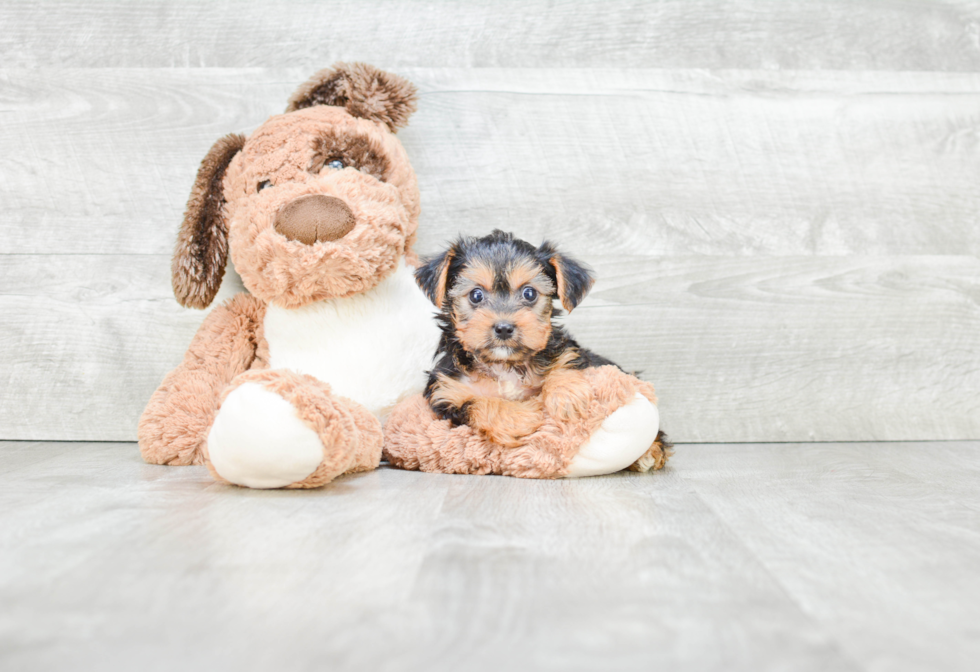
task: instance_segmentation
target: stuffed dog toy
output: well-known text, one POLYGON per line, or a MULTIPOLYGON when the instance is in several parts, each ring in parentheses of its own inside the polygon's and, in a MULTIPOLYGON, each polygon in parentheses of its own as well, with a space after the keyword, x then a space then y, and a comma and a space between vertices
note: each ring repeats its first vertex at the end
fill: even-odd
POLYGON ((376 468, 382 455, 382 419, 398 400, 421 390, 439 337, 431 305, 415 283, 411 263, 419 213, 419 193, 414 172, 396 133, 415 109, 415 89, 408 81, 362 64, 340 64, 313 76, 292 95, 286 113, 271 117, 247 138, 232 134, 217 141, 201 164, 178 236, 172 267, 173 290, 181 305, 206 308, 219 290, 229 252, 249 294, 240 294, 207 315, 180 365, 166 377, 149 402, 138 425, 139 446, 145 461, 158 464, 205 464, 217 480, 258 488, 321 486, 340 474, 376 468))
POLYGON ((147 463, 176 465, 205 464, 217 481, 255 488, 309 488, 322 486, 341 474, 374 469, 382 458, 382 422, 397 405, 390 459, 396 466, 467 473, 502 473, 541 477, 608 473, 636 463, 663 465, 663 456, 648 452, 659 427, 652 388, 610 366, 590 371, 594 390, 588 411, 571 426, 547 422, 528 439, 528 446, 508 451, 480 444, 467 456, 461 433, 420 435, 431 424, 432 414, 421 395, 440 337, 435 308, 412 277, 417 260, 413 250, 420 208, 416 176, 395 133, 415 110, 415 88, 404 79, 362 64, 338 64, 313 76, 294 93, 284 114, 271 117, 248 137, 231 134, 217 141, 202 161, 179 232, 172 265, 173 290, 182 306, 207 308, 219 289, 229 254, 247 290, 211 311, 200 326, 181 364, 167 375, 146 406, 137 428, 141 453, 147 463))

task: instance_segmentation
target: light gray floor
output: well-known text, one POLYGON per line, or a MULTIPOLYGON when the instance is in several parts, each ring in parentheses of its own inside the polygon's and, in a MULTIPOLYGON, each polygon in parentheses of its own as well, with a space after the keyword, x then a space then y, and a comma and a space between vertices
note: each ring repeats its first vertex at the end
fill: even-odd
POLYGON ((246 490, 214 484, 202 468, 162 468, 142 463, 133 444, 0 442, 0 669, 195 669, 470 670, 474 669, 975 670, 980 652, 980 442, 825 444, 681 445, 666 472, 556 482, 424 474, 384 468, 308 492, 246 490))

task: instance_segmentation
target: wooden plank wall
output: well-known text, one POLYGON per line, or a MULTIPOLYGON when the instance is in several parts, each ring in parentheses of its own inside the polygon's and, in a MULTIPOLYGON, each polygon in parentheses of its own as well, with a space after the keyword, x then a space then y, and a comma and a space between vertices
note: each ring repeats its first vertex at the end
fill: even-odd
MULTIPOLYGON (((643 374, 658 386, 665 428, 680 442, 964 439, 980 434, 980 2, 793 2, 697 0, 686 2, 312 2, 296 3, 109 0, 97 3, 45 1, 0 6, 0 439, 133 440, 139 412, 163 375, 179 361, 203 313, 179 308, 169 292, 169 253, 196 166, 217 136, 248 131, 282 108, 289 93, 312 72, 339 60, 363 60, 410 77, 421 89, 420 109, 401 136, 418 172, 424 204, 418 250, 432 253, 449 237, 505 227, 534 242, 547 236, 594 265, 601 277, 592 295, 567 321, 581 341, 643 374)), ((221 296, 238 291, 232 272, 221 296)))

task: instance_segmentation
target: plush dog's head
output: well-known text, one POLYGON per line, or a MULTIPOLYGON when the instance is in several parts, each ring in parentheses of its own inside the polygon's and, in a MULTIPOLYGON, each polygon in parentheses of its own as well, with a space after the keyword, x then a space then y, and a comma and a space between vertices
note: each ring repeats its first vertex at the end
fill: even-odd
POLYGON ((445 252, 430 259, 416 271, 416 279, 429 298, 442 310, 443 319, 463 349, 484 363, 514 363, 526 360, 547 346, 552 329, 553 299, 557 298, 569 313, 585 297, 593 283, 593 276, 586 266, 559 253, 547 241, 537 248, 502 231, 496 230, 483 238, 460 238, 445 252))
POLYGON ((403 79, 362 64, 340 64, 316 74, 291 97, 286 113, 271 117, 248 138, 233 134, 220 139, 202 161, 178 238, 172 269, 174 292, 182 306, 205 308, 219 290, 229 251, 246 287, 259 299, 292 309, 321 299, 347 296, 372 288, 396 268, 399 258, 412 250, 419 213, 419 194, 415 175, 402 146, 394 134, 415 109, 415 88, 403 79))

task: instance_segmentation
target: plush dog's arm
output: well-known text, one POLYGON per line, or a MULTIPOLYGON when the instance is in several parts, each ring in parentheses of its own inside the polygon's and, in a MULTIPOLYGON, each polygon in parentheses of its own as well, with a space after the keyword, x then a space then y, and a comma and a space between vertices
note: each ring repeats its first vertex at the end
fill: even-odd
POLYGON ((203 463, 201 448, 207 436, 224 389, 235 376, 250 369, 268 365, 268 348, 262 335, 265 304, 243 292, 211 311, 198 330, 181 364, 167 375, 148 403, 139 422, 138 435, 140 451, 145 461, 156 464, 186 465, 203 463))

